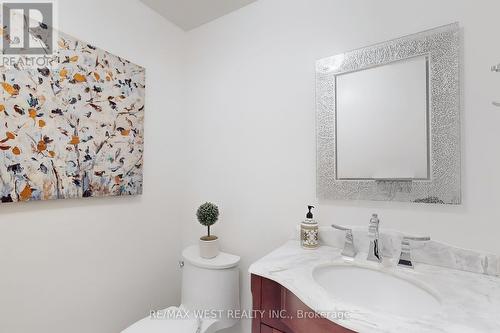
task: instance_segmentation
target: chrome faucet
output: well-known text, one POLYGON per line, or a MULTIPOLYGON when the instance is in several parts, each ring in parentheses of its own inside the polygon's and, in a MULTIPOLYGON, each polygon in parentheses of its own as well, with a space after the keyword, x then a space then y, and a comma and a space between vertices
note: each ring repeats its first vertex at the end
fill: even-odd
POLYGON ((357 251, 354 245, 354 241, 353 236, 352 229, 333 224, 331 226, 336 229, 341 231, 345 231, 345 241, 343 250, 341 253, 341 255, 347 258, 353 258, 357 255, 357 251))
POLYGON ((378 262, 382 262, 382 257, 380 252, 379 231, 379 220, 377 214, 373 214, 369 225, 368 236, 370 240, 370 244, 369 247, 367 260, 378 262))
POLYGON ((398 262, 398 266, 406 267, 407 268, 414 268, 414 266, 411 259, 411 252, 410 241, 430 241, 430 237, 416 237, 404 236, 402 240, 401 247, 401 251, 400 258, 398 262))

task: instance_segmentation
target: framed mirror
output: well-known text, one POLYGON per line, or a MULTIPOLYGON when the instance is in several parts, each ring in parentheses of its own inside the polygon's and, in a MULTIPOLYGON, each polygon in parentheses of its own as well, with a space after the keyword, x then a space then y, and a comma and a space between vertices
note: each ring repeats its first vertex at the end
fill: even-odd
POLYGON ((459 27, 457 23, 319 60, 316 65, 317 113, 317 190, 319 198, 326 199, 410 201, 415 202, 457 204, 461 203, 460 186, 460 130, 459 27))

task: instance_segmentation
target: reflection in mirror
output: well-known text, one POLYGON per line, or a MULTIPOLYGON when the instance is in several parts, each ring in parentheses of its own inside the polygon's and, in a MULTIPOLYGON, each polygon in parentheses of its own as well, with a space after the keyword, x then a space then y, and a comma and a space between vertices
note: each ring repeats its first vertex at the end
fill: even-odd
POLYGON ((336 75, 337 102, 336 115, 337 139, 337 179, 429 179, 429 168, 428 81, 428 57, 424 55, 362 70, 336 75))

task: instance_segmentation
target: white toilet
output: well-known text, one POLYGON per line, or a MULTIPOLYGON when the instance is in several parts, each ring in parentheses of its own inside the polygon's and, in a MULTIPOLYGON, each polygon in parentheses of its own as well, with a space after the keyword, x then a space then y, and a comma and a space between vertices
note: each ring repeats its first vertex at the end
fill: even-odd
POLYGON ((212 259, 200 258, 198 246, 190 246, 184 250, 182 254, 184 262, 182 277, 182 304, 178 307, 171 307, 157 312, 135 323, 121 333, 163 333, 169 332, 176 333, 212 333, 235 325, 239 321, 235 317, 235 311, 240 311, 239 288, 239 272, 238 265, 240 257, 222 252, 216 257, 212 259))

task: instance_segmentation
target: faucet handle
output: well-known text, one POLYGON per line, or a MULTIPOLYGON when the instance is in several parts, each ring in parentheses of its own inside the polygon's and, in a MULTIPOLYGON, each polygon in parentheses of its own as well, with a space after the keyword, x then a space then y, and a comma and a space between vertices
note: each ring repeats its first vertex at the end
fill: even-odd
POLYGON ((411 260, 411 252, 410 241, 430 241, 431 239, 429 236, 423 237, 405 236, 402 238, 401 247, 401 251, 400 258, 398 262, 398 266, 400 266, 408 268, 414 268, 414 266, 411 260))
POLYGON ((354 242, 352 230, 353 229, 333 224, 330 226, 334 228, 341 231, 345 231, 345 242, 343 250, 341 254, 342 256, 350 258, 354 258, 356 256, 357 252, 357 251, 354 245, 354 242))

